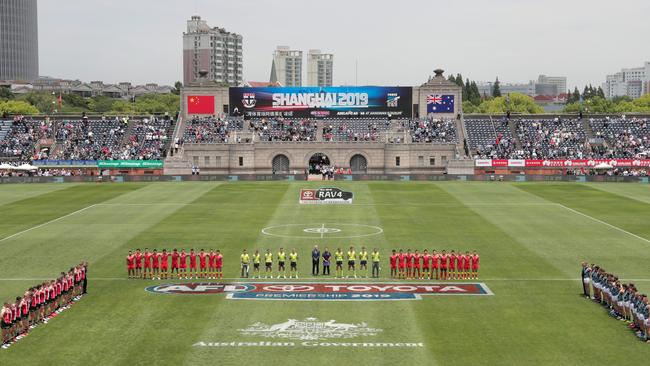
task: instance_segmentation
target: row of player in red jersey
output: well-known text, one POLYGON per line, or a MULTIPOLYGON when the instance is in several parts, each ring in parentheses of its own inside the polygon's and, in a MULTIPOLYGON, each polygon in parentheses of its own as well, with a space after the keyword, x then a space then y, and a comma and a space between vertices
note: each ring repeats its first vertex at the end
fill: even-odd
POLYGON ((67 309, 85 293, 87 281, 86 277, 87 263, 83 262, 66 272, 62 272, 57 279, 42 283, 27 290, 22 297, 17 297, 15 302, 5 302, 0 312, 2 335, 2 348, 7 348, 12 344, 28 335, 29 330, 40 324, 46 323, 61 312, 67 309))
POLYGON ((478 279, 479 263, 480 257, 475 250, 472 254, 468 250, 464 254, 460 251, 456 253, 453 249, 449 253, 445 250, 438 252, 434 249, 430 254, 427 249, 420 252, 418 250, 412 251, 408 248, 405 253, 401 248, 399 251, 393 249, 390 258, 391 278, 402 279, 425 279, 448 280, 478 279))
POLYGON ((170 253, 165 249, 159 252, 154 248, 152 252, 146 247, 143 253, 140 249, 136 249, 135 253, 129 251, 126 258, 127 274, 129 279, 156 279, 179 278, 197 278, 214 279, 223 278, 223 256, 220 251, 212 249, 208 252, 203 249, 196 253, 192 248, 188 253, 183 249, 179 252, 175 247, 170 253))

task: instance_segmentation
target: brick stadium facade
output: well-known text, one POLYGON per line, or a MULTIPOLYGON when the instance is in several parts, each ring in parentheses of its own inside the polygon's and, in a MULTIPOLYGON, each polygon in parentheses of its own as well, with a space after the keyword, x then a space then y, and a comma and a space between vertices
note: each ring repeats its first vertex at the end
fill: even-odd
MULTIPOLYGON (((308 167, 310 158, 316 154, 324 154, 329 158, 330 164, 346 169, 354 166, 353 173, 382 174, 441 174, 445 173, 472 174, 473 166, 471 160, 464 159, 464 127, 462 121, 462 89, 445 79, 441 70, 437 70, 436 75, 420 86, 412 87, 412 113, 414 117, 425 116, 427 108, 427 95, 436 94, 454 95, 456 102, 453 113, 437 113, 436 118, 454 121, 458 135, 456 141, 447 143, 414 143, 407 132, 395 121, 372 142, 326 142, 321 133, 328 120, 316 120, 316 136, 312 142, 272 142, 260 141, 254 134, 244 130, 234 133, 228 143, 185 143, 174 155, 170 154, 165 161, 165 174, 177 175, 190 173, 193 166, 198 166, 203 174, 265 174, 278 173, 301 174, 308 167), (244 142, 234 142, 239 138, 244 142), (397 138, 401 143, 393 143, 397 138)), ((217 86, 207 81, 200 81, 183 89, 181 97, 181 117, 173 137, 182 137, 189 118, 187 102, 189 96, 214 96, 214 113, 227 113, 229 109, 229 88, 217 86)))

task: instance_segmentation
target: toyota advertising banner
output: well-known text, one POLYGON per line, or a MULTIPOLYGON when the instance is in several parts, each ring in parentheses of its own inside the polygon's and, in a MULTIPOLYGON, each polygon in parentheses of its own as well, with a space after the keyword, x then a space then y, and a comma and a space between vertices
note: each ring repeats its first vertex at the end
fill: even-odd
POLYGON ((562 168, 585 167, 589 168, 594 167, 600 164, 607 164, 613 167, 650 167, 650 159, 567 159, 545 160, 499 159, 475 159, 475 167, 558 167, 562 168))
POLYGON ((412 114, 412 87, 385 87, 365 86, 363 87, 271 87, 255 88, 237 87, 229 89, 230 114, 236 116, 243 115, 249 117, 284 117, 307 118, 332 118, 343 117, 347 118, 364 117, 384 117, 388 116, 404 118, 410 118, 412 114))

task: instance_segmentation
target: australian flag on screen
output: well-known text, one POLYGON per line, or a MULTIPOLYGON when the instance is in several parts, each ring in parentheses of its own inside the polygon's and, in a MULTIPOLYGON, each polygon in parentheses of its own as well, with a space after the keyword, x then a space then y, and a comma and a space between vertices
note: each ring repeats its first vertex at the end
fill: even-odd
POLYGON ((440 95, 436 94, 434 95, 427 95, 427 114, 432 113, 454 113, 454 95, 440 95))

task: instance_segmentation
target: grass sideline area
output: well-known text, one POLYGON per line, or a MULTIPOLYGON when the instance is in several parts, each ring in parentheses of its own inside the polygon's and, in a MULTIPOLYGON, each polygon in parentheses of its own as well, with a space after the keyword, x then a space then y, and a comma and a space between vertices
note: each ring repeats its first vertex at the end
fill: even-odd
MULTIPOLYGON (((583 260, 600 265, 648 293, 650 289, 650 185, 615 183, 397 182, 246 182, 226 183, 178 183, 54 184, 1 185, 0 195, 0 301, 10 300, 41 279, 53 278, 61 271, 83 260, 89 261, 89 294, 70 309, 0 353, 0 365, 154 365, 260 364, 268 365, 331 364, 353 363, 359 365, 405 364, 426 365, 582 365, 645 364, 650 357, 650 346, 638 341, 623 323, 610 318, 603 308, 581 297, 580 264, 583 260), (314 244, 333 249, 351 245, 381 248, 383 282, 388 282, 388 255, 393 248, 477 251, 481 256, 480 280, 493 292, 492 296, 423 296, 422 300, 396 301, 264 301, 228 300, 224 294, 186 295, 155 294, 144 290, 163 281, 126 280, 125 257, 129 249, 218 248, 224 253, 224 276, 234 282, 252 282, 238 279, 240 250, 298 248, 300 277, 311 277, 309 252, 314 244), (275 324, 309 318, 351 324, 363 323, 380 330, 377 334, 319 342, 417 343, 423 345, 409 348, 346 347, 196 346, 202 342, 288 342, 244 334, 240 331, 256 323, 275 324), (300 189, 332 186, 355 193, 352 205, 298 205, 300 189), (303 228, 355 224, 382 228, 380 234, 350 238, 304 233, 303 228), (265 235, 261 229, 295 223, 297 230, 281 229, 281 236, 265 235)), ((303 282, 372 282, 368 279, 339 280, 324 277, 303 282)))

